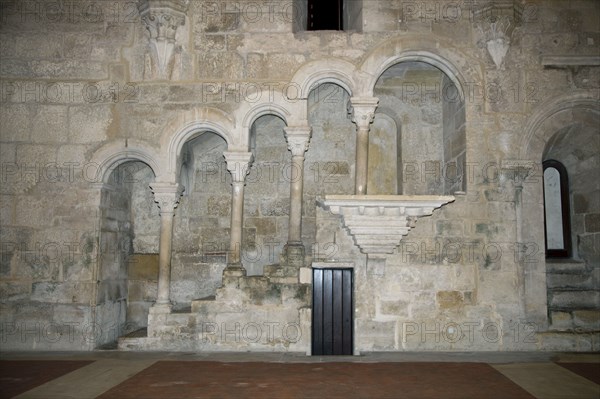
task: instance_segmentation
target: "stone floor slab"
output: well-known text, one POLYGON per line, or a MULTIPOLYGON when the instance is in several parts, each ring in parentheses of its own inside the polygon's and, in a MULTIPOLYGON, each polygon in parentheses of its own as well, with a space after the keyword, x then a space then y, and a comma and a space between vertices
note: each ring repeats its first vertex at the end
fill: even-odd
POLYGON ((492 366, 533 395, 539 399, 598 399, 600 396, 600 386, 554 363, 517 363, 513 364, 495 365, 492 366))

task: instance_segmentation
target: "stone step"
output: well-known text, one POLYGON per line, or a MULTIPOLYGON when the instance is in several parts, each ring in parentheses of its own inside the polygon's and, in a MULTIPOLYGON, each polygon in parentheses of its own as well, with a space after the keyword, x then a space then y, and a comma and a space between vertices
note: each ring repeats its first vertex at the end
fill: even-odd
POLYGON ((600 291, 596 290, 553 290, 549 292, 549 301, 548 305, 550 309, 555 310, 568 309, 566 310, 579 309, 600 309, 600 291))
POLYGON ((559 273, 550 273, 546 275, 547 281, 547 287, 550 289, 572 288, 585 290, 594 288, 594 283, 592 275, 588 274, 575 274, 571 273, 567 274, 559 273))
POLYGON ((550 311, 550 329, 557 331, 600 331, 600 310, 591 310, 581 309, 583 310, 563 311, 550 311))
POLYGON ((536 344, 541 351, 555 351, 592 352, 600 351, 600 332, 576 332, 570 331, 566 332, 554 331, 548 331, 544 332, 540 332, 536 334, 537 343, 536 344))
POLYGON ((588 271, 585 263, 584 262, 567 259, 565 260, 546 260, 546 273, 571 274, 586 274, 588 271))

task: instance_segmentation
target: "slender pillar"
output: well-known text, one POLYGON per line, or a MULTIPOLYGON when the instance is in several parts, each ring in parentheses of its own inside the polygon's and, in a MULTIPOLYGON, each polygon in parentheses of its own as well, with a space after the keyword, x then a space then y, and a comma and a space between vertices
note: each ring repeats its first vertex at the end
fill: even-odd
POLYGON ((171 308, 170 293, 171 253, 173 229, 173 217, 183 189, 178 183, 165 183, 157 182, 151 184, 151 188, 154 193, 155 201, 159 204, 161 223, 160 226, 159 258, 158 294, 156 302, 153 307, 153 312, 170 312, 171 308))
POLYGON ((241 276, 245 275, 245 270, 242 264, 241 259, 242 232, 243 222, 243 214, 244 192, 245 178, 249 171, 249 167, 254 155, 250 152, 224 152, 228 170, 232 176, 232 202, 231 213, 230 236, 230 245, 227 268, 224 271, 224 275, 231 276, 241 276))
POLYGON ((355 182, 355 195, 367 195, 368 160, 368 155, 369 135, 370 125, 373 121, 375 113, 379 100, 374 97, 353 97, 349 100, 352 106, 352 120, 357 126, 356 149, 355 182))
POLYGON ((302 243, 301 234, 303 190, 303 185, 304 153, 308 150, 311 133, 311 128, 308 126, 291 126, 284 128, 289 149, 292 153, 292 157, 290 183, 290 205, 289 222, 288 241, 285 250, 286 258, 288 266, 303 266, 304 262, 305 249, 302 243))

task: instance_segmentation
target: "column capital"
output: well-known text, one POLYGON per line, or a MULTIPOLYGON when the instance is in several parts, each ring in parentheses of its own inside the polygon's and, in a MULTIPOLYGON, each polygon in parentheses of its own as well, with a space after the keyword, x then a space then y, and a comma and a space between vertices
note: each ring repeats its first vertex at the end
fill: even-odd
POLYGON ((367 128, 373 121, 375 113, 375 109, 378 107, 379 99, 375 97, 351 97, 349 106, 351 107, 350 114, 351 112, 352 121, 360 128, 367 128))
POLYGON ((231 152, 225 151, 223 154, 225 158, 228 170, 231 174, 234 183, 244 182, 246 176, 249 172, 251 164, 253 160, 253 152, 231 152))
POLYGON ((309 126, 289 126, 284 128, 285 134, 286 139, 288 143, 288 149, 292 152, 292 156, 302 156, 308 149, 311 136, 312 132, 312 128, 309 126))
POLYGON ((178 204, 182 193, 185 188, 177 183, 154 182, 149 185, 154 195, 154 199, 160 209, 160 214, 167 213, 175 214, 173 213, 178 204))

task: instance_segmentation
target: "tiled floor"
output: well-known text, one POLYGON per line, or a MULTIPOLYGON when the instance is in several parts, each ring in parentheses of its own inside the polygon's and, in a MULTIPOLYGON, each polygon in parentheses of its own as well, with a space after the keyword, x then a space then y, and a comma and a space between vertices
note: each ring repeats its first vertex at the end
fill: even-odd
POLYGON ((0 398, 129 398, 351 398, 535 398, 552 399, 585 398, 600 399, 600 354, 512 353, 371 353, 355 357, 307 357, 301 354, 269 353, 132 353, 112 351, 85 353, 0 353, 0 398))

